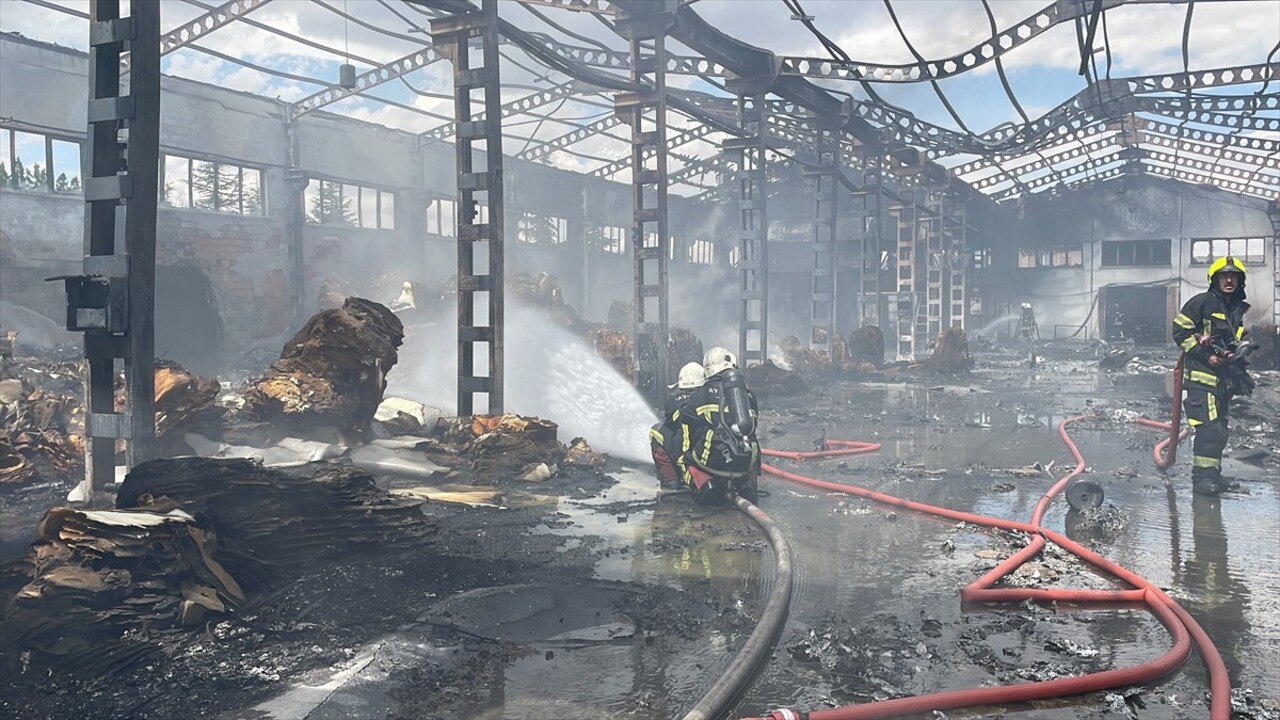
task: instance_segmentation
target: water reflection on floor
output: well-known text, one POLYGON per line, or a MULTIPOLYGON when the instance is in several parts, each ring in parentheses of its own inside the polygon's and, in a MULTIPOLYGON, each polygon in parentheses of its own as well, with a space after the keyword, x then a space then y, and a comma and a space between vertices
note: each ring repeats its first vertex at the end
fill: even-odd
MULTIPOLYGON (((1224 655, 1234 686, 1251 687, 1260 698, 1280 697, 1280 501, 1275 472, 1227 460, 1225 471, 1242 479, 1247 493, 1210 501, 1191 496, 1186 458, 1170 479, 1154 472, 1149 453, 1158 436, 1116 420, 1130 409, 1160 417, 1168 402, 1168 385, 1160 375, 1109 377, 1083 365, 1058 364, 1045 369, 987 371, 968 382, 928 386, 840 384, 807 401, 765 402, 761 436, 772 448, 809 449, 820 436, 882 442, 880 454, 806 465, 806 473, 948 507, 1025 521, 1050 481, 1047 477, 1017 477, 1005 471, 1038 463, 1061 473, 1072 461, 1055 428, 1065 417, 1098 410, 1113 419, 1071 429, 1095 479, 1128 521, 1106 537, 1081 535, 1060 500, 1044 521, 1163 587, 1196 617, 1224 655)), ((797 553, 796 589, 783 644, 832 616, 854 623, 884 612, 913 628, 927 614, 946 627, 926 668, 902 683, 913 693, 977 686, 993 678, 953 643, 964 629, 997 621, 1011 610, 960 611, 958 591, 993 563, 974 554, 1002 546, 980 531, 866 504, 860 500, 768 479, 762 507, 782 524, 797 553)), ((604 497, 560 503, 569 525, 548 532, 600 535, 614 551, 601 559, 596 570, 601 579, 645 582, 698 592, 721 613, 750 613, 768 588, 770 564, 759 534, 738 514, 693 508, 684 498, 658 497, 655 481, 643 472, 628 473, 604 497)), ((750 627, 707 639, 701 646, 664 653, 642 643, 586 648, 510 667, 498 717, 664 717, 695 701, 750 627)), ((1045 637, 1066 637, 1102 652, 1102 667, 1122 667, 1151 659, 1168 649, 1168 633, 1147 613, 1131 609, 1037 616, 1035 632, 983 634, 985 647, 1028 664, 1047 657, 1045 637)), ((746 715, 789 703, 805 708, 841 701, 841 678, 793 661, 782 647, 739 708, 746 715)), ((1180 673, 1149 690, 1142 718, 1169 718, 1204 714, 1204 667, 1194 657, 1180 673)), ((1032 707, 1009 708, 1005 714, 1028 718, 1105 715, 1100 694, 1032 707)), ((1063 586, 1103 586, 1096 578, 1066 578, 1063 586)))

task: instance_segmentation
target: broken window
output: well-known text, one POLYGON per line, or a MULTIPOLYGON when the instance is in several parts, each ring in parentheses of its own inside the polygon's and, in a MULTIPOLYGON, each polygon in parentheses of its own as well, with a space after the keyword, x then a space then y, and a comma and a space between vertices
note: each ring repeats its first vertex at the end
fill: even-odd
POLYGON ((80 144, 76 140, 56 138, 45 134, 0 128, 0 186, 10 189, 43 192, 76 193, 81 192, 80 164, 80 144))
POLYGON ((1191 264, 1196 265, 1206 265, 1221 257, 1230 256, 1237 257, 1247 264, 1264 264, 1266 259, 1265 250, 1266 250, 1265 239, 1260 236, 1250 238, 1200 238, 1191 240, 1191 264))
POLYGON ((306 217, 307 222, 374 229, 394 229, 394 193, 370 187, 330 180, 312 179, 309 183, 304 195, 307 210, 306 217))
POLYGON ((697 240, 691 244, 688 251, 689 261, 695 264, 709 265, 713 263, 714 257, 714 245, 711 241, 705 240, 697 240))
POLYGON ((1101 242, 1101 267, 1171 267, 1171 241, 1167 239, 1157 239, 1155 240, 1118 241, 1101 242))
POLYGON ((1053 246, 1046 249, 1031 249, 1023 248, 1019 249, 1018 268, 1055 267, 1083 267, 1083 246, 1079 244, 1053 246))
POLYGON ((618 226, 588 226, 586 233, 586 244, 589 249, 599 252, 614 254, 621 254, 625 252, 628 229, 618 226))
POLYGON ((564 243, 568 238, 567 220, 559 217, 529 213, 524 213, 518 222, 517 229, 517 242, 540 245, 552 245, 564 243))
POLYGON ((163 206, 245 215, 265 215, 263 192, 262 170, 216 160, 208 160, 163 153, 160 166, 161 176, 158 184, 160 201, 163 206))
POLYGON ((426 214, 426 232, 431 235, 446 237, 456 237, 455 213, 456 201, 449 198, 435 198, 428 204, 426 214))

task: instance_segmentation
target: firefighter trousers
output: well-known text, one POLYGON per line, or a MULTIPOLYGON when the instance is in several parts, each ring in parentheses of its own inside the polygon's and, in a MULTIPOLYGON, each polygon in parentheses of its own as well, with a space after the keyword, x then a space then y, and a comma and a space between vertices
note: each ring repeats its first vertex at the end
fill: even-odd
POLYGON ((1194 430, 1192 477, 1220 477, 1222 458, 1229 436, 1228 420, 1231 394, 1222 379, 1197 370, 1197 374, 1208 377, 1193 379, 1188 376, 1185 386, 1184 413, 1188 423, 1194 430), (1207 381, 1211 377, 1216 383, 1211 385, 1207 381))

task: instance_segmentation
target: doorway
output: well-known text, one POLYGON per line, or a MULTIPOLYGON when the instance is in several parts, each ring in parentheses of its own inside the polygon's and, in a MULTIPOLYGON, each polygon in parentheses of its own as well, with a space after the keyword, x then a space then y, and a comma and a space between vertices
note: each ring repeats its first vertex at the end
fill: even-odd
POLYGON ((1140 344, 1165 344, 1169 338, 1171 318, 1169 302, 1170 292, 1176 289, 1160 285, 1151 286, 1139 285, 1112 285, 1100 289, 1099 301, 1101 308, 1102 337, 1109 342, 1128 340, 1140 344))

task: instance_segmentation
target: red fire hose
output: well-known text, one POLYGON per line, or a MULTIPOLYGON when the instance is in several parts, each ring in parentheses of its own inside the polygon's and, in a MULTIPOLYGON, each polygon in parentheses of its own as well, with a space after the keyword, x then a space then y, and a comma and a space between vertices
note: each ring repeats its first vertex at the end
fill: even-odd
POLYGON ((1178 443, 1187 436, 1187 430, 1181 428, 1181 405, 1184 359, 1186 355, 1181 355, 1175 365, 1173 371, 1171 422, 1166 423, 1145 418, 1137 418, 1135 423, 1149 428, 1168 431, 1168 437, 1160 441, 1153 449, 1153 461, 1160 470, 1167 470, 1176 463, 1178 443))
MULTIPOLYGON (((1154 660, 1131 667, 1098 672, 1083 676, 997 687, 973 688, 802 713, 788 709, 774 710, 759 720, 786 720, 803 717, 813 720, 846 720, 896 717, 930 711, 1048 699, 1146 682, 1169 674, 1187 660, 1193 640, 1209 671, 1211 688, 1210 720, 1230 720, 1230 684, 1225 666, 1210 638, 1184 609, 1148 581, 1060 534, 1043 528, 1040 523, 1052 499, 1085 470, 1085 460, 1066 431, 1067 426, 1085 418, 1081 415, 1063 421, 1057 431, 1077 462, 1075 468, 1051 487, 1038 501, 1029 523, 993 518, 906 500, 867 489, 814 479, 767 465, 763 469, 773 475, 814 487, 854 495, 884 504, 986 527, 1030 533, 1032 542, 961 591, 962 600, 972 602, 1007 603, 1055 601, 1072 604, 1131 602, 1143 602, 1175 638, 1171 649, 1154 660), (1127 590, 1047 589, 997 588, 993 586, 1041 551, 1048 540, 1097 568, 1135 587, 1127 590)), ((878 444, 829 441, 828 448, 815 453, 763 451, 766 455, 797 460, 878 451, 878 444)), ((1170 429, 1170 464, 1176 450, 1178 416, 1175 411, 1174 422, 1162 427, 1170 429)))

